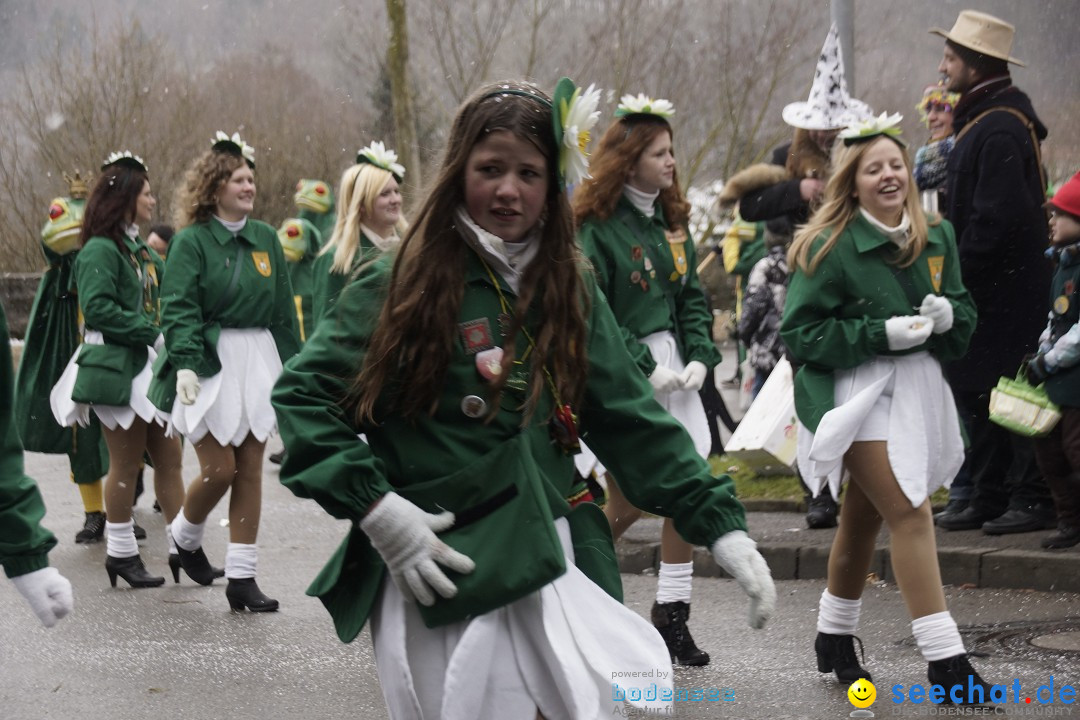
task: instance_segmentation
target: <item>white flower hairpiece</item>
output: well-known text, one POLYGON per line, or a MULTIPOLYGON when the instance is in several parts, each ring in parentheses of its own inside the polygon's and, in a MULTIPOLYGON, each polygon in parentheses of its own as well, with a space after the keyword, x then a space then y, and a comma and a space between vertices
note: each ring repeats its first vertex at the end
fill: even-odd
POLYGON ((224 132, 219 130, 212 140, 212 147, 221 144, 234 146, 241 156, 254 168, 255 162, 255 152, 254 148, 246 143, 240 136, 238 132, 234 132, 231 137, 224 132))
POLYGON ((562 130, 562 135, 559 151, 559 172, 565 184, 574 185, 589 177, 587 146, 591 136, 591 131, 598 121, 601 113, 597 110, 601 91, 592 84, 584 91, 577 87, 569 99, 565 98, 560 99, 557 111, 562 130))
POLYGON ((398 158, 397 154, 394 150, 386 148, 382 141, 374 141, 357 152, 357 163, 368 163, 392 173, 399 182, 403 179, 405 172, 404 166, 397 162, 398 158))
POLYGON ((906 147, 906 143, 900 138, 901 132, 899 125, 903 115, 896 113, 890 115, 884 112, 877 116, 852 124, 839 133, 839 138, 848 146, 877 136, 884 135, 889 137, 900 144, 906 147))
POLYGON ((642 94, 635 96, 628 94, 622 97, 614 115, 618 117, 635 114, 650 114, 669 119, 676 111, 672 103, 665 99, 654 99, 642 94))
POLYGON ((136 167, 144 172, 148 172, 148 167, 141 157, 134 155, 129 149, 121 152, 111 152, 102 165, 102 169, 117 163, 125 164, 132 167, 136 167))

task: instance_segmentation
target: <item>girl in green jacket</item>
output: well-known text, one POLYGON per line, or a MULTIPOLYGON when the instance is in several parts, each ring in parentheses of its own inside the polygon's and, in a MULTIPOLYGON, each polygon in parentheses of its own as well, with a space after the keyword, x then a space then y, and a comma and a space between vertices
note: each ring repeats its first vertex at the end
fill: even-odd
MULTIPOLYGON (((100 421, 109 453, 109 469, 104 490, 107 552, 106 569, 113 587, 118 575, 134 587, 159 587, 165 579, 146 572, 136 542, 132 512, 137 478, 145 452, 153 460, 155 492, 167 524, 175 518, 183 495, 180 440, 166 435, 167 415, 156 408, 147 397, 152 365, 161 346, 158 299, 163 263, 139 236, 139 226, 149 226, 156 204, 143 161, 129 152, 111 154, 86 203, 80 239, 81 249, 75 262, 76 284, 85 324, 83 343, 51 393, 53 412, 61 426, 87 425, 91 409, 100 421)), ((179 562, 170 542, 170 566, 177 577, 179 562)))
MULTIPOLYGON (((668 101, 626 95, 616 112, 616 119, 605 132, 592 163, 591 178, 575 193, 574 204, 579 240, 596 273, 598 285, 608 299, 629 352, 651 384, 657 401, 689 431, 698 454, 707 459, 712 441, 699 391, 721 358, 711 336, 712 318, 697 278, 694 244, 687 227, 689 204, 680 190, 673 151, 673 134, 668 118, 675 112, 668 101)), ((680 537, 669 517, 663 524, 658 587, 651 618, 665 640, 673 662, 693 666, 708 665, 710 655, 697 647, 686 625, 690 612, 693 547, 680 537)), ((606 514, 616 540, 642 513, 627 501, 615 479, 608 473, 606 514)), ((579 473, 603 477, 606 471, 587 448, 576 460, 579 473)), ((585 427, 585 440, 589 441, 590 428, 585 427)))
POLYGON ((396 246, 408 226, 401 212, 402 198, 399 186, 403 179, 405 168, 397 162, 396 152, 385 148, 382 142, 375 142, 359 151, 356 164, 343 173, 338 189, 337 219, 330 236, 321 250, 314 269, 313 311, 316 321, 327 315, 350 277, 361 263, 396 246))
POLYGON ((891 564, 910 616, 915 640, 928 665, 929 681, 948 690, 959 683, 966 695, 969 681, 982 686, 987 699, 990 690, 970 665, 956 624, 945 605, 928 494, 950 482, 964 460, 959 418, 941 363, 964 354, 975 325, 974 303, 963 285, 952 226, 936 216, 928 220, 920 205, 905 144, 899 139, 898 116, 883 116, 843 130, 822 206, 796 235, 788 260, 793 272, 782 323, 782 339, 801 365, 795 380, 795 401, 800 423, 798 465, 811 491, 838 494, 842 469, 850 478, 828 564, 828 584, 820 599, 815 647, 820 672, 834 670, 843 686, 870 675, 860 664, 853 643, 861 608, 861 597, 882 521, 889 527, 891 564))
POLYGON ((225 561, 226 595, 232 610, 275 611, 279 602, 263 594, 256 582, 263 456, 266 440, 277 428, 268 396, 283 364, 299 347, 297 316, 284 254, 273 227, 249 218, 255 199, 254 150, 235 134, 230 138, 219 132, 210 150, 197 159, 187 173, 176 203, 178 232, 170 244, 167 280, 162 289, 162 318, 168 362, 176 377, 160 372, 150 393, 160 407, 171 408, 172 426, 193 444, 201 466, 200 480, 191 483, 172 531, 184 570, 195 581, 208 586, 217 575, 201 548, 207 516, 230 489, 228 548, 225 561))
POLYGON ((709 546, 752 597, 751 623, 761 627, 776 598, 766 564, 745 532, 745 517, 727 477, 714 478, 681 427, 656 403, 644 375, 636 370, 608 307, 577 250, 561 169, 582 169, 584 140, 599 91, 581 93, 564 79, 553 101, 531 85, 515 82, 492 84, 471 95, 456 115, 438 178, 399 248, 364 266, 276 385, 273 397, 287 451, 280 478, 296 495, 315 499, 332 515, 352 521, 349 536, 309 589, 327 605, 342 640, 352 641, 370 616, 382 689, 393 718, 496 720, 507 718, 595 718, 624 710, 619 693, 639 705, 671 706, 612 683, 613 672, 670 666, 666 649, 656 629, 624 606, 608 524, 592 502, 569 507, 577 417, 593 428, 593 447, 618 474, 631 501, 672 516, 688 540, 709 546))

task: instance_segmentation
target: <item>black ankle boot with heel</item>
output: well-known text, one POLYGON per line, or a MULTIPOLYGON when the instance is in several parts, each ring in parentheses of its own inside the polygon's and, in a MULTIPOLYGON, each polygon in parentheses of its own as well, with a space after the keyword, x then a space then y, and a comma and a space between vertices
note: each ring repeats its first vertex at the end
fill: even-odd
POLYGON ((159 576, 153 576, 148 573, 139 555, 122 558, 107 555, 105 565, 110 581, 111 587, 115 588, 117 584, 117 576, 121 577, 133 588, 157 587, 164 584, 166 578, 159 576))
POLYGON ((689 603, 677 601, 668 603, 654 603, 651 612, 651 620, 661 635, 669 651, 672 663, 687 666, 703 666, 710 662, 710 655, 697 647, 687 627, 690 611, 689 603))
POLYGON ((858 640, 863 662, 865 662, 865 656, 861 640, 853 635, 837 635, 818 632, 815 644, 815 649, 817 657, 818 671, 824 673, 835 671, 838 680, 842 685, 847 686, 861 678, 872 682, 871 674, 861 666, 859 659, 855 652, 854 642, 858 640))
POLYGON ((928 678, 931 685, 941 685, 945 690, 944 704, 980 705, 992 703, 990 692, 992 686, 982 679, 972 666, 966 653, 928 663, 928 678), (951 693, 952 688, 958 685, 962 688, 957 694, 963 698, 957 704, 951 693), (971 686, 969 690, 969 677, 971 686))
MULTIPOLYGON (((218 570, 211 565, 201 546, 193 551, 184 550, 177 545, 177 557, 180 565, 191 579, 200 585, 211 585, 215 577, 222 577, 224 573, 218 574, 218 570)), ((178 573, 174 570, 174 579, 177 579, 178 573)), ((170 567, 172 562, 170 557, 170 567)))
MULTIPOLYGON (((170 553, 168 563, 175 583, 180 583, 180 572, 182 564, 178 553, 170 553)), ((213 578, 220 578, 224 576, 224 569, 211 566, 213 578)))
POLYGON ((254 578, 229 578, 226 590, 226 597, 232 610, 241 611, 246 608, 252 612, 270 612, 277 611, 279 607, 279 602, 266 596, 259 588, 254 578))

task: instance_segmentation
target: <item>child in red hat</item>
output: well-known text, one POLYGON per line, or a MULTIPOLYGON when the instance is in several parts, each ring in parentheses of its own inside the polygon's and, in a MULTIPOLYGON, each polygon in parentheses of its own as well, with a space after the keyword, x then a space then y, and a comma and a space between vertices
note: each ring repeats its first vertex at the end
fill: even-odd
POLYGON ((1080 543, 1080 172, 1060 187, 1047 206, 1052 211, 1049 223, 1051 247, 1048 252, 1055 264, 1050 296, 1052 306, 1047 327, 1040 337, 1039 351, 1027 364, 1027 377, 1034 384, 1043 383, 1050 398, 1061 407, 1062 419, 1049 435, 1036 441, 1036 458, 1053 496, 1058 518, 1058 532, 1042 541, 1043 548, 1067 548, 1080 543))

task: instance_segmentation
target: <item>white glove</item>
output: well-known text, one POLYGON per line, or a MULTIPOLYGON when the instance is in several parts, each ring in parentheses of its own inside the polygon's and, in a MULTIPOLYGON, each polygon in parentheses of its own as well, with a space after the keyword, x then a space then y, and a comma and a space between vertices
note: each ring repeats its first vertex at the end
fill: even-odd
POLYGON ((682 387, 685 391, 696 392, 700 390, 704 384, 709 369, 702 362, 694 360, 688 363, 681 375, 681 379, 682 387))
POLYGON ((473 560, 449 547, 436 536, 436 532, 450 528, 454 522, 454 514, 448 511, 435 516, 424 511, 398 494, 392 492, 387 494, 372 508, 361 522, 360 526, 384 561, 396 586, 403 596, 426 606, 433 605, 436 599, 432 589, 445 599, 456 595, 457 589, 436 563, 463 574, 472 572, 475 566, 473 560))
POLYGON ((929 293, 923 300, 919 310, 919 314, 934 321, 933 333, 938 334, 944 333, 951 329, 954 320, 952 304, 947 298, 929 293))
POLYGON ((777 596, 770 570, 765 560, 756 548, 756 544, 744 531, 734 530, 723 535, 712 544, 711 551, 714 559, 727 573, 733 577, 750 598, 749 623, 752 628, 761 629, 774 612, 777 596))
POLYGON ((163 334, 159 333, 153 345, 153 348, 156 353, 160 354, 162 349, 164 346, 164 338, 163 334))
POLYGON ((898 351, 915 347, 925 342, 930 336, 934 329, 934 322, 932 318, 920 316, 902 316, 890 318, 885 321, 885 327, 889 350, 898 351))
POLYGON ((53 567, 48 567, 12 578, 13 584, 26 600, 45 627, 52 627, 61 619, 71 612, 73 605, 73 595, 71 583, 53 567))
POLYGON ((187 405, 191 405, 196 401, 201 387, 195 372, 189 369, 181 369, 177 371, 176 393, 182 404, 187 405))
POLYGON ((682 375, 664 366, 658 364, 648 379, 655 393, 662 394, 670 393, 674 391, 682 389, 683 385, 682 375))

